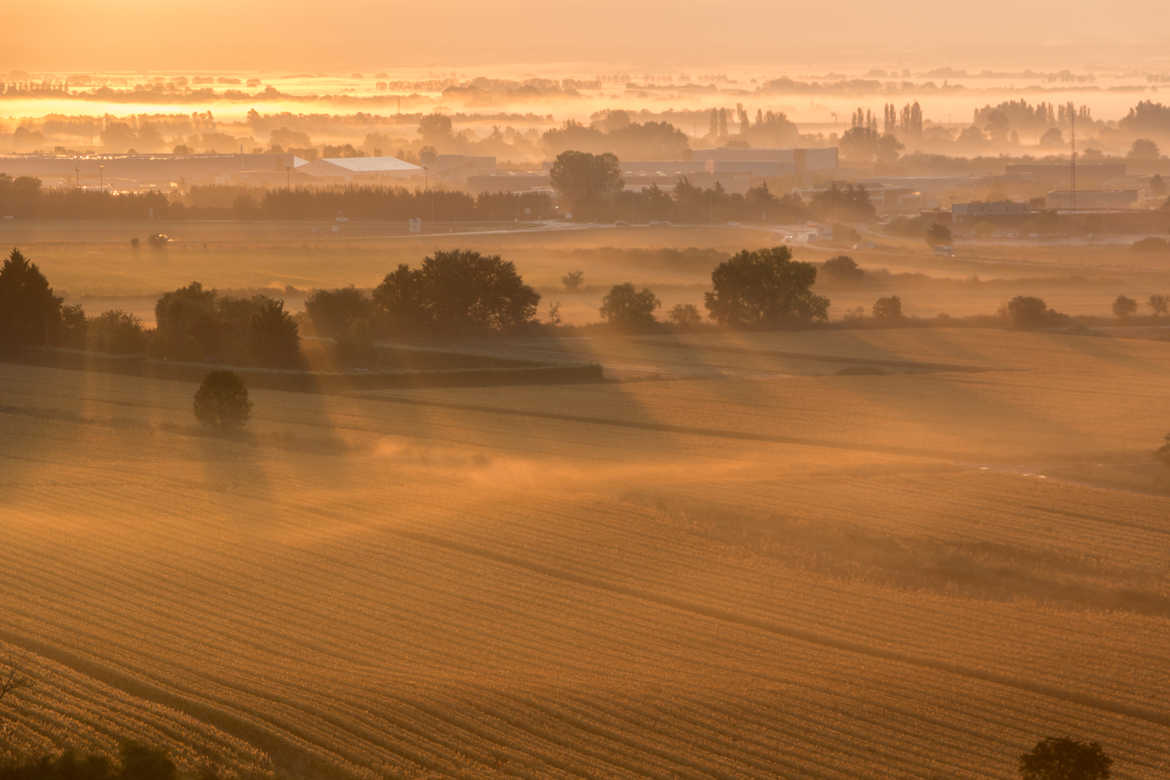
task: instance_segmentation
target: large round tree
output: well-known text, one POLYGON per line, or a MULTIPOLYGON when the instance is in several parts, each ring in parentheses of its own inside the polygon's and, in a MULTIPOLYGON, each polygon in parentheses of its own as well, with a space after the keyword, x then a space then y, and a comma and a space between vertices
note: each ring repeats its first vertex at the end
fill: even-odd
POLYGON ((787 246, 751 251, 744 250, 719 265, 712 273, 713 290, 705 293, 705 304, 712 318, 722 324, 739 328, 793 326, 827 318, 829 300, 810 291, 818 273, 814 264, 792 260, 791 252, 787 246))

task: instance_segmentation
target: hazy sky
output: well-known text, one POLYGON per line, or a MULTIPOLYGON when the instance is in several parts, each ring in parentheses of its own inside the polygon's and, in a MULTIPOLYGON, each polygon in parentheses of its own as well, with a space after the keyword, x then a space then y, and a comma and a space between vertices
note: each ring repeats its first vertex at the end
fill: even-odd
POLYGON ((313 69, 583 61, 618 64, 711 64, 749 62, 788 67, 865 64, 944 64, 1007 63, 1079 67, 1099 60, 1162 58, 1170 5, 1163 0, 1070 2, 986 0, 975 4, 912 0, 781 3, 761 0, 497 0, 421 0, 412 3, 358 0, 30 0, 16 12, 11 2, 0 15, 0 29, 4 30, 0 69, 313 69))

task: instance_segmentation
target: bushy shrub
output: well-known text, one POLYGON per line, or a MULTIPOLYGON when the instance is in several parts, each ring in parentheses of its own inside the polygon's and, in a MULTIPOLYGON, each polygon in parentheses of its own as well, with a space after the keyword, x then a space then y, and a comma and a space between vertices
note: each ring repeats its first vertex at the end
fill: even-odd
POLYGON ((850 256, 841 255, 825 261, 821 268, 821 274, 827 280, 845 283, 852 282, 859 282, 865 278, 865 273, 850 256))
POLYGON ((1051 310, 1042 299, 1032 296, 1017 296, 1006 304, 1002 313, 1012 327, 1020 329, 1032 329, 1045 327, 1053 324, 1060 319, 1061 315, 1051 310))
POLYGON ((874 319, 887 322, 900 320, 903 318, 902 303, 899 296, 891 296, 878 298, 874 303, 872 311, 874 319))
POLYGON ((314 329, 318 335, 337 339, 347 334, 355 321, 369 321, 374 315, 374 302, 368 295, 351 286, 345 288, 326 290, 314 290, 305 301, 305 309, 314 329))
POLYGON ((1114 316, 1124 320, 1136 313, 1138 309, 1138 305, 1137 301, 1124 295, 1119 295, 1113 302, 1112 309, 1114 316))
POLYGON ((138 354, 146 351, 147 337, 139 319, 133 315, 119 310, 111 310, 87 321, 86 332, 86 347, 93 351, 118 354, 138 354))
POLYGON ((669 319, 672 325, 680 329, 691 329, 697 327, 702 321, 701 315, 697 307, 692 304, 676 304, 671 310, 669 314, 669 319))
POLYGON ((613 286, 603 299, 600 311, 602 318, 608 323, 617 327, 627 329, 643 329, 652 327, 657 323, 653 313, 660 305, 660 301, 648 287, 638 291, 631 282, 613 286))
POLYGON ((249 298, 221 297, 213 290, 206 290, 196 281, 186 287, 164 294, 156 304, 156 330, 152 348, 159 357, 180 360, 294 368, 301 366, 299 338, 295 321, 284 309, 282 301, 260 295, 249 298))
POLYGON ((197 420, 207 428, 223 432, 241 430, 248 422, 252 408, 247 389, 240 377, 234 371, 218 370, 207 374, 194 396, 194 413, 197 420))
POLYGON ((1097 742, 1083 742, 1069 738, 1058 738, 1048 737, 1040 741, 1029 751, 1019 757, 1019 772, 1022 780, 1104 780, 1110 777, 1112 760, 1097 742))

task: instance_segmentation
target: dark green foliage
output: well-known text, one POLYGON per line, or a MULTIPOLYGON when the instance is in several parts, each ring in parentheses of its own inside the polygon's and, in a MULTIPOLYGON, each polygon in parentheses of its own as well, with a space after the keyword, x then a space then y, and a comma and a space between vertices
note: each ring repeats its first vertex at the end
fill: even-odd
POLYGON ((613 286, 603 299, 600 311, 602 317, 606 322, 619 328, 635 330, 653 327, 656 323, 654 312, 661 305, 659 300, 648 287, 638 292, 632 283, 625 283, 613 286))
POLYGON ((173 780, 177 774, 176 766, 169 758, 164 750, 155 748, 133 741, 127 741, 121 747, 119 765, 114 765, 105 756, 93 755, 80 757, 72 749, 55 758, 46 756, 38 760, 24 765, 0 767, 0 780, 173 780))
POLYGON ((217 370, 207 374, 196 393, 194 399, 194 413, 197 420, 206 427, 223 432, 242 429, 248 421, 252 407, 246 387, 238 375, 231 371, 217 370))
POLYGON ((712 274, 713 290, 705 294, 705 303, 711 317, 721 324, 742 328, 791 326, 827 319, 829 299, 811 293, 811 288, 816 278, 816 267, 810 263, 794 261, 788 247, 782 246, 769 249, 742 251, 716 268, 712 274))
POLYGON ((146 352, 147 336, 138 318, 131 314, 117 310, 110 310, 97 317, 90 320, 86 323, 85 338, 87 348, 93 351, 118 354, 137 354, 146 352))
POLYGON ((1053 323, 1060 315, 1050 310, 1042 299, 1032 296, 1015 296, 1005 307, 1003 312, 1012 327, 1023 329, 1031 329, 1044 327, 1053 323))
POLYGON ((0 352, 30 346, 41 346, 53 343, 57 336, 61 320, 61 307, 62 299, 54 295, 50 285, 35 263, 30 262, 19 250, 13 249, 0 269, 0 352))
POLYGON ((1110 777, 1112 761, 1097 742, 1083 742, 1069 738, 1057 738, 1049 737, 1040 741, 1028 752, 1019 757, 1019 772, 1022 780, 1104 780, 1110 777))
POLYGON ((474 251, 454 250, 437 252, 426 258, 418 270, 401 265, 374 290, 373 298, 380 327, 395 335, 431 335, 454 336, 510 331, 534 322, 540 296, 522 280, 513 263, 504 261, 498 256, 486 256, 474 251))
POLYGON ((850 256, 841 255, 828 260, 822 265, 821 274, 825 279, 843 283, 858 282, 865 278, 865 273, 850 256))
POLYGON ((879 298, 875 301, 872 311, 874 319, 884 321, 894 321, 902 319, 903 315, 902 310, 902 305, 900 296, 892 296, 879 298))

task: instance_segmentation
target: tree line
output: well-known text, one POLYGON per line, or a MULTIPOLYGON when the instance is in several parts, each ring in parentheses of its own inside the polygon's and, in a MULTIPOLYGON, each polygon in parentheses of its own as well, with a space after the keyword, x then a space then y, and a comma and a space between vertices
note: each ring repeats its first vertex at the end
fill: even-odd
POLYGON ((641 190, 626 190, 619 158, 611 153, 596 154, 572 150, 559 154, 550 171, 551 184, 560 196, 562 204, 575 219, 602 221, 624 220, 640 222, 655 221, 675 221, 689 223, 740 221, 804 222, 814 217, 825 220, 862 221, 874 219, 876 211, 864 186, 835 182, 826 190, 816 193, 807 203, 795 193, 778 196, 772 193, 764 181, 742 193, 729 193, 717 182, 711 187, 696 186, 682 176, 670 192, 654 185, 641 190))
POLYGON ((0 216, 58 219, 89 219, 93 218, 136 219, 166 218, 171 219, 218 217, 286 219, 333 219, 339 215, 355 218, 402 220, 412 219, 508 221, 518 219, 548 219, 557 214, 552 195, 541 192, 513 193, 499 192, 474 195, 460 191, 438 190, 410 190, 403 187, 356 186, 267 190, 240 186, 210 185, 192 187, 186 199, 172 199, 159 192, 128 193, 70 188, 45 188, 37 177, 11 177, 0 173, 0 216))

